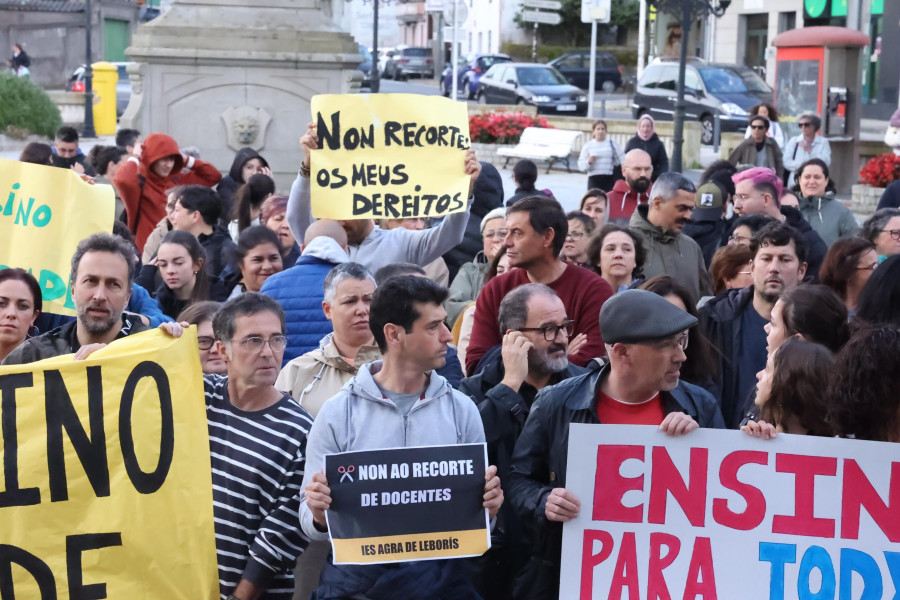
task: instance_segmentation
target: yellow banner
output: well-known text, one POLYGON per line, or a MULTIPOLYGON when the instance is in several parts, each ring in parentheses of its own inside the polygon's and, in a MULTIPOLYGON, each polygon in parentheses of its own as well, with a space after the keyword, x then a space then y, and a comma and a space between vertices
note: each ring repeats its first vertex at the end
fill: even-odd
POLYGON ((466 210, 469 180, 464 170, 465 152, 470 146, 466 104, 441 97, 410 94, 314 95, 311 105, 313 118, 316 122, 321 149, 311 153, 311 195, 313 215, 317 218, 344 219, 433 217, 466 210))
POLYGON ((158 330, 125 337, 78 363, 69 355, 23 366, 0 367, 0 408, 4 478, 0 482, 0 595, 25 599, 114 598, 133 600, 211 600, 219 597, 213 522, 211 472, 205 402, 194 326, 178 340, 158 330))
POLYGON ((75 316, 69 283, 71 258, 79 242, 90 235, 101 231, 112 232, 116 197, 111 185, 87 185, 74 171, 53 167, 0 159, 0 268, 16 267, 25 269, 37 278, 41 286, 44 312, 75 316))

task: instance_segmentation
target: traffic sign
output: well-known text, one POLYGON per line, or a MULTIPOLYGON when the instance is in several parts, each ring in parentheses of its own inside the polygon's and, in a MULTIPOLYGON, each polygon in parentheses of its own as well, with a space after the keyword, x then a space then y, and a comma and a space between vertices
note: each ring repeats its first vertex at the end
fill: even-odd
POLYGON ((557 25, 562 22, 562 18, 558 13, 550 12, 542 12, 535 10, 522 11, 521 16, 523 21, 528 22, 539 23, 551 25, 557 25))
POLYGON ((594 21, 602 23, 609 23, 610 19, 611 4, 611 0, 582 0, 581 5, 581 21, 588 24, 594 21))
POLYGON ((449 0, 444 4, 443 13, 444 22, 451 26, 461 27, 468 20, 469 11, 468 6, 464 0, 456 0, 454 4, 453 0, 449 0), (454 22, 454 7, 456 14, 455 24, 454 22))
POLYGON ((562 2, 558 0, 521 0, 521 5, 524 7, 549 10, 561 10, 562 6, 562 2))

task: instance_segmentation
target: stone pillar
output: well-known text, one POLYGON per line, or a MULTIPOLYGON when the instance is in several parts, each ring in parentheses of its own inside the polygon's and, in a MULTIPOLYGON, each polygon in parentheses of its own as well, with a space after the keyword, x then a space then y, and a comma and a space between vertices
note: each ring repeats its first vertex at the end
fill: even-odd
POLYGON ((138 128, 144 135, 160 131, 174 137, 181 147, 196 146, 202 156, 227 174, 236 151, 248 145, 263 154, 274 172, 278 189, 286 192, 295 176, 301 156, 298 141, 310 119, 310 98, 319 93, 358 93, 362 75, 354 69, 362 60, 354 38, 334 25, 319 0, 262 0, 253 4, 240 0, 176 0, 169 10, 138 29, 126 53, 138 64, 129 68, 132 85, 131 101, 120 121, 120 128, 138 128))

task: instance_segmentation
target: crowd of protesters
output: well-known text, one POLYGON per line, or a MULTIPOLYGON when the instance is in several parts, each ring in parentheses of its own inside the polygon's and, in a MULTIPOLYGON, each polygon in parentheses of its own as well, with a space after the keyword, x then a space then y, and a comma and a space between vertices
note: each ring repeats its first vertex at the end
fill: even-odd
POLYGON ((458 167, 470 177, 468 210, 434 221, 314 220, 310 210, 310 153, 320 143, 312 123, 301 136, 297 177, 287 195, 278 195, 266 158, 248 149, 238 152, 226 176, 163 133, 120 132, 116 146, 81 154, 75 130, 60 129, 53 148, 30 144, 20 160, 74 169, 99 185, 104 177, 122 203, 116 230, 83 239, 72 258, 71 289, 77 317, 44 314, 39 283, 16 265, 0 271, 0 359, 8 366, 71 353, 78 359, 117 339, 159 326, 175 336, 195 324, 209 418, 221 596, 236 599, 555 598, 559 581, 561 524, 577 516, 581 502, 565 487, 568 423, 654 424, 670 435, 688 435, 697 427, 728 428, 768 439, 781 433, 900 442, 900 209, 883 208, 861 225, 835 197, 815 118, 805 117, 802 139, 783 140, 773 108, 764 106, 752 117, 746 143, 727 161, 715 162, 698 183, 669 170, 664 148, 647 117, 625 150, 606 138, 606 123, 598 121, 580 162, 592 185, 574 212, 566 213, 549 190, 536 190, 536 165, 525 160, 515 167, 516 194, 505 200, 497 171, 468 151, 458 167), (438 560, 387 565, 333 565, 328 559, 329 484, 321 470, 324 454, 391 447, 486 442, 489 460, 482 501, 491 518, 493 548, 475 561, 438 560), (795 184, 796 206, 786 200, 785 181, 795 184), (248 478, 242 464, 262 477, 248 478))

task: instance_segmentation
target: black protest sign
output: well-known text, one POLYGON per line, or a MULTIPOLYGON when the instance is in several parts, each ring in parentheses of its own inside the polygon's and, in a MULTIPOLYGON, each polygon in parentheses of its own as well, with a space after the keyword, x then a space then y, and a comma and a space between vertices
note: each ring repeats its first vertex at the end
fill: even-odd
POLYGON ((482 555, 490 546, 487 511, 482 505, 487 464, 485 444, 384 449, 336 454, 325 456, 325 470, 333 500, 326 516, 334 554, 334 562, 356 564, 397 562, 482 555))

